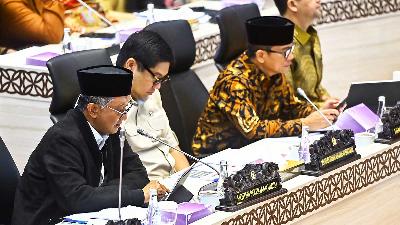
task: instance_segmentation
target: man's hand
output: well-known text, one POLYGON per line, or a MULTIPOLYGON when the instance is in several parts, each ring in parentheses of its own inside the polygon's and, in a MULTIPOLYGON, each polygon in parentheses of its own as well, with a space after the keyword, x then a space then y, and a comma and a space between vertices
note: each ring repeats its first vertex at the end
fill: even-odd
MULTIPOLYGON (((312 131, 327 127, 330 125, 320 114, 319 112, 315 111, 305 118, 303 119, 302 120, 303 125, 308 126, 310 130, 311 131, 312 131)), ((325 110, 320 110, 331 123, 333 123, 339 115, 339 111, 335 109, 323 109, 325 110)))
POLYGON ((144 198, 145 198, 144 202, 146 203, 149 202, 150 198, 150 189, 156 189, 158 197, 161 197, 165 195, 169 191, 165 186, 161 184, 157 181, 153 180, 154 181, 151 181, 142 189, 144 193, 144 198))
POLYGON ((322 106, 321 105, 321 109, 335 109, 338 105, 340 101, 340 99, 335 97, 331 97, 331 98, 326 99, 322 106))

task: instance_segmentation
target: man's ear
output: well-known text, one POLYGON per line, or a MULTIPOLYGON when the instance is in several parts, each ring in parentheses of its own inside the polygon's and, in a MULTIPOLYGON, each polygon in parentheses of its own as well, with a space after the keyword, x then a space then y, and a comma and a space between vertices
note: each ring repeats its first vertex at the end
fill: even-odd
POLYGON ((137 67, 137 63, 135 59, 134 58, 130 58, 125 62, 124 67, 130 70, 134 73, 136 71, 137 67))
POLYGON ((100 110, 101 109, 99 105, 94 103, 89 103, 86 107, 86 108, 88 115, 94 119, 96 119, 98 117, 100 110))
POLYGON ((297 4, 296 0, 288 0, 287 3, 287 10, 292 12, 296 12, 297 13, 298 11, 297 4))
POLYGON ((260 50, 260 49, 256 51, 255 55, 255 59, 258 63, 263 64, 265 61, 264 57, 267 52, 263 50, 260 50))

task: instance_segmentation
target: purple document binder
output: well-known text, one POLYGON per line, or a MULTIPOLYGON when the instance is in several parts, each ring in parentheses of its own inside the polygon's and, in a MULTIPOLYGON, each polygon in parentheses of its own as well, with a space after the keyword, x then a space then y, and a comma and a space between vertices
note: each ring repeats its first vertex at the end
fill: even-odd
POLYGON ((126 30, 123 30, 119 31, 119 39, 120 43, 125 42, 131 34, 132 34, 143 29, 144 28, 140 28, 136 27, 135 28, 131 28, 126 30))
POLYGON ((186 203, 181 203, 178 205, 176 225, 186 225, 194 222, 213 213, 211 209, 205 205, 200 203, 196 203, 184 202, 186 203))
POLYGON ((31 56, 30 56, 26 58, 26 63, 27 65, 42 66, 46 66, 46 62, 50 59, 59 55, 58 53, 48 52, 44 52, 39 54, 31 56))
POLYGON ((349 129, 353 130, 354 133, 357 133, 364 132, 370 129, 375 127, 375 125, 378 121, 379 117, 374 113, 365 105, 362 103, 360 104, 355 106, 347 109, 339 116, 337 121, 335 125, 342 129, 349 129))

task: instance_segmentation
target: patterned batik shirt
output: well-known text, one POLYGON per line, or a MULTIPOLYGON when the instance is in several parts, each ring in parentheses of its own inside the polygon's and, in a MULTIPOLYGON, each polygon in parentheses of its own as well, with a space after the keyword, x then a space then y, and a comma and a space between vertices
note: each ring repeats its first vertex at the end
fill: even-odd
POLYGON ((295 47, 293 52, 294 56, 290 70, 285 74, 287 81, 293 88, 293 90, 297 90, 298 87, 302 88, 311 100, 319 107, 323 104, 325 98, 329 97, 329 94, 325 88, 321 85, 323 68, 320 41, 316 30, 311 25, 306 32, 297 26, 295 26, 294 35, 294 41, 295 47))
POLYGON ((297 135, 301 133, 302 124, 299 118, 307 117, 314 109, 293 95, 293 91, 287 83, 283 75, 279 74, 272 76, 266 75, 253 64, 244 52, 240 57, 230 63, 225 70, 219 75, 213 88, 210 92, 210 97, 207 103, 206 107, 199 120, 192 145, 195 155, 204 154, 211 154, 227 148, 239 148, 260 139, 268 137, 277 137, 297 135))

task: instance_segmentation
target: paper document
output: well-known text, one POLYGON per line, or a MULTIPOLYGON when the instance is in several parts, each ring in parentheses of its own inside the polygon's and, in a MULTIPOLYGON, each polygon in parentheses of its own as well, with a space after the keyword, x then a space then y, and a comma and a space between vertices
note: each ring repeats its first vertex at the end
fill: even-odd
MULTIPOLYGON (((108 220, 119 220, 118 208, 108 208, 97 212, 85 213, 75 214, 65 217, 66 218, 73 220, 80 221, 84 221, 88 222, 92 220, 96 221, 101 220, 107 221, 108 220)), ((143 208, 134 206, 129 206, 121 208, 121 214, 122 220, 137 218, 142 221, 146 218, 147 212, 147 208, 143 208)))

